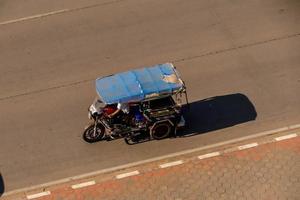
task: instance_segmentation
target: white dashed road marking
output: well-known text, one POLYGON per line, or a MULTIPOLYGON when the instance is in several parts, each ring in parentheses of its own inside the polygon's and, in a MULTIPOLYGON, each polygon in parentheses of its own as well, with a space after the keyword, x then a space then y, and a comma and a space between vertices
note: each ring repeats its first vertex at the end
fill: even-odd
POLYGON ((46 191, 44 192, 38 193, 30 195, 27 195, 27 199, 30 199, 28 200, 33 199, 45 196, 49 195, 52 193, 50 191, 46 191))
POLYGON ((218 156, 221 154, 218 152, 212 152, 214 153, 210 153, 198 156, 198 159, 203 159, 213 157, 218 156))
POLYGON ((252 143, 244 145, 238 147, 239 151, 240 150, 246 149, 258 146, 258 143, 252 143))
POLYGON ((116 176, 117 179, 121 179, 127 177, 137 175, 139 174, 139 171, 131 171, 133 172, 123 173, 125 174, 120 174, 116 176))
POLYGON ((181 160, 177 161, 176 161, 163 164, 159 165, 160 168, 165 168, 178 165, 183 164, 183 161, 181 160))
POLYGON ((292 138, 297 137, 297 134, 291 134, 283 136, 279 137, 276 137, 275 140, 278 141, 284 140, 292 138))
POLYGON ((86 182, 74 185, 70 186, 73 188, 71 189, 76 189, 85 187, 97 184, 94 182, 96 181, 88 181, 90 182, 86 182))
POLYGON ((17 19, 5 21, 4 22, 0 22, 0 25, 4 25, 18 22, 25 21, 31 19, 39 18, 48 16, 57 14, 67 12, 70 10, 68 9, 62 9, 64 10, 60 10, 46 13, 35 15, 30 16, 17 19))

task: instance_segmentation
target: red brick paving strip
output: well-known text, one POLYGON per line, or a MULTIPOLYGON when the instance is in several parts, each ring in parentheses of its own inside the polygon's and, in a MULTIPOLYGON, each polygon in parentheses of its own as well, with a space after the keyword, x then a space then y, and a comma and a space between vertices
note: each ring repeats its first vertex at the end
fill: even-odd
POLYGON ((108 181, 84 188, 74 190, 70 187, 54 190, 50 196, 39 198, 45 200, 97 200, 101 199, 110 200, 158 200, 162 199, 169 200, 175 200, 224 199, 228 200, 235 199, 259 199, 263 200, 290 199, 300 200, 300 136, 292 139, 261 145, 257 147, 240 151, 231 152, 215 157, 202 160, 197 159, 193 159, 184 164, 168 168, 162 169, 157 168, 139 175, 118 180, 112 180, 108 181))

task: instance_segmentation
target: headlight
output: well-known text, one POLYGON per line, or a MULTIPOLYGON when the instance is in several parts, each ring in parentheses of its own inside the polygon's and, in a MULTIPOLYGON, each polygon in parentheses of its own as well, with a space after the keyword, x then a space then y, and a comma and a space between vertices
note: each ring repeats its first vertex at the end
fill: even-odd
POLYGON ((92 114, 97 113, 97 110, 93 104, 92 104, 89 109, 92 114))

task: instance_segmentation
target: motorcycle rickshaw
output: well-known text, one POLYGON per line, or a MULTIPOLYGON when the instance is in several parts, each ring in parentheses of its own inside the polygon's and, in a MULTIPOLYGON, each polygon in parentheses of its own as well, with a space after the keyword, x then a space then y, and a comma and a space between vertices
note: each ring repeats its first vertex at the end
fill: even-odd
POLYGON ((120 138, 124 138, 127 144, 132 144, 147 140, 155 139, 158 140, 166 138, 172 135, 176 136, 176 130, 185 126, 185 121, 182 114, 182 101, 184 97, 187 104, 188 102, 186 88, 184 83, 175 67, 170 63, 166 63, 120 73, 96 79, 96 90, 98 95, 88 110, 89 118, 93 121, 84 129, 83 138, 86 142, 92 143, 102 140, 110 140, 120 138), (117 107, 116 104, 126 104, 129 108, 129 113, 120 112, 119 116, 109 117, 108 111, 117 107))

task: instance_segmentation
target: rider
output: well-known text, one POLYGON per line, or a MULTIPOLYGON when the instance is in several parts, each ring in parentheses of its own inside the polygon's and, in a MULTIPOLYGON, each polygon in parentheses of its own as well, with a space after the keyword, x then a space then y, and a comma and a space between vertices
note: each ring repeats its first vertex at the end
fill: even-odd
POLYGON ((117 105, 117 109, 115 111, 108 115, 109 118, 116 118, 117 116, 118 115, 125 114, 123 115, 128 116, 129 112, 129 104, 127 103, 118 103, 117 105))

